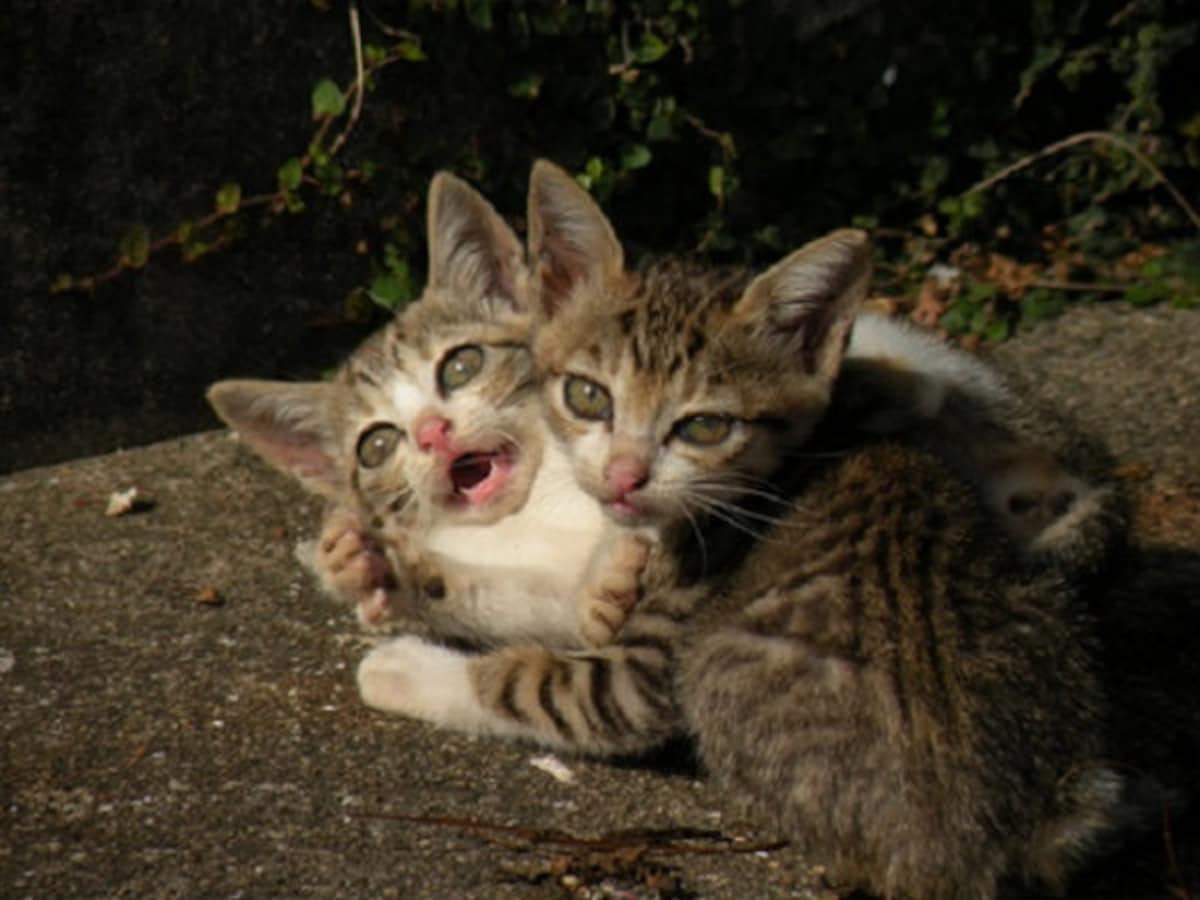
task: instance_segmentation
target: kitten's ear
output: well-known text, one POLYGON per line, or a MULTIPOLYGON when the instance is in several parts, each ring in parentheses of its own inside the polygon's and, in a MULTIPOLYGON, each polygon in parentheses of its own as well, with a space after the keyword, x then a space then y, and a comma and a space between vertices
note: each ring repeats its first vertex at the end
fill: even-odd
POLYGON ((523 307, 524 249, 514 232, 486 199, 464 181, 446 172, 438 172, 432 180, 428 199, 427 230, 429 245, 429 285, 446 289, 453 297, 469 302, 497 300, 515 308, 523 307))
POLYGON ((580 284, 591 281, 600 284, 621 278, 624 272, 623 250, 609 221, 592 198, 569 173, 544 158, 535 162, 531 172, 528 200, 528 257, 532 272, 532 288, 540 313, 547 318, 552 317, 580 284))
POLYGON ((207 392, 207 399, 217 413, 253 450, 274 467, 296 478, 310 490, 326 496, 337 497, 344 492, 343 474, 338 464, 339 454, 337 416, 345 401, 343 388, 336 384, 318 382, 295 383, 254 380, 229 380, 215 383, 207 392))
POLYGON ((831 383, 838 372, 854 319, 866 294, 871 274, 871 249, 868 235, 861 230, 843 229, 831 233, 800 248, 755 279, 738 302, 737 311, 739 320, 780 345, 781 352, 797 357, 805 372, 831 383))

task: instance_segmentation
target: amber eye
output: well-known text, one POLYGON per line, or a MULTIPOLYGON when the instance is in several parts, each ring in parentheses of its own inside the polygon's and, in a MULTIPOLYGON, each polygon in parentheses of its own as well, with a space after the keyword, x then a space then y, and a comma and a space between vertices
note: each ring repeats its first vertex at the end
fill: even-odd
POLYGON ((701 446, 711 446, 722 442, 728 438, 733 429, 733 420, 729 417, 721 415, 705 414, 700 414, 679 421, 675 428, 675 433, 685 442, 701 446))
POLYGON ((439 387, 444 393, 448 393, 470 382, 482 370, 484 359, 484 351, 477 345, 466 345, 457 348, 446 355, 441 362, 438 372, 439 387))
POLYGON ((612 398, 607 389, 588 379, 578 376, 568 376, 564 384, 564 403, 570 411, 581 418, 589 420, 609 420, 612 416, 612 398))
POLYGON ((400 440, 402 433, 399 429, 392 425, 384 423, 375 425, 367 429, 360 437, 356 451, 359 463, 365 468, 371 469, 379 466, 388 460, 393 453, 400 440))

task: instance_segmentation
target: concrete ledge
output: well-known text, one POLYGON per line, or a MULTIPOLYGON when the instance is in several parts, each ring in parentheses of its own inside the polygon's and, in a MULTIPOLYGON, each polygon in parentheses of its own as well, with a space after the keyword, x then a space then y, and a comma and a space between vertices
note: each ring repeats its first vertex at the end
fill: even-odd
MULTIPOLYGON (((567 784, 529 763, 539 750, 449 734, 363 709, 354 692, 353 671, 365 645, 349 615, 319 596, 292 558, 293 543, 313 530, 320 507, 219 432, 8 476, 0 480, 0 891, 4 897, 556 897, 564 893, 549 874, 551 862, 580 866, 586 849, 452 827, 364 817, 368 813, 451 816, 594 836, 629 828, 691 828, 762 837, 723 817, 716 797, 692 772, 565 760, 575 779, 567 784), (103 515, 109 493, 136 484, 153 506, 115 519, 103 515), (219 606, 197 600, 208 587, 219 592, 219 606)), ((997 359, 1098 431, 1130 469, 1141 538, 1194 556, 1200 549, 1200 487, 1194 442, 1200 435, 1200 315, 1100 307, 1083 309, 1001 349, 997 359)), ((658 854, 691 891, 703 898, 830 897, 810 867, 792 851, 740 855, 658 854)), ((1150 900, 1172 883, 1159 837, 1153 837, 1081 884, 1073 896, 1150 900)), ((1182 828, 1173 840, 1195 892, 1200 840, 1182 828)), ((621 882, 636 897, 656 896, 635 865, 621 882)))

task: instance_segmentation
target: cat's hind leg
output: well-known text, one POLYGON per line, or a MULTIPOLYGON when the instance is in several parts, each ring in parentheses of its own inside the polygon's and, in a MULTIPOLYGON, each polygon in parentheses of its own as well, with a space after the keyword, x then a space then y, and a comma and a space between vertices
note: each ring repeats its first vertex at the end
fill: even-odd
POLYGON ((512 647, 476 656, 407 635, 375 648, 360 664, 357 675, 360 694, 367 705, 464 732, 524 738, 540 744, 599 755, 630 753, 653 748, 678 732, 679 720, 672 697, 672 676, 669 656, 656 646, 613 646, 590 652, 564 653, 533 645, 512 647))

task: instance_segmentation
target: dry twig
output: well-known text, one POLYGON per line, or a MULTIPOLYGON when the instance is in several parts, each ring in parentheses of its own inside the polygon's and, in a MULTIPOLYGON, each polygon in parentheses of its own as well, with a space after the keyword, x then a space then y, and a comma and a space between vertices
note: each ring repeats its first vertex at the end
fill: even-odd
POLYGON ((1111 132, 1103 131, 1081 132, 1048 145, 1040 150, 1021 159, 969 187, 963 194, 985 191, 1014 174, 1041 160, 1077 145, 1091 141, 1097 141, 1112 144, 1130 155, 1141 165, 1154 176, 1157 183, 1161 183, 1184 212, 1196 228, 1200 231, 1200 215, 1154 162, 1145 154, 1123 138, 1111 132))

